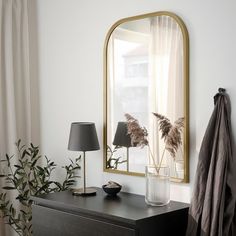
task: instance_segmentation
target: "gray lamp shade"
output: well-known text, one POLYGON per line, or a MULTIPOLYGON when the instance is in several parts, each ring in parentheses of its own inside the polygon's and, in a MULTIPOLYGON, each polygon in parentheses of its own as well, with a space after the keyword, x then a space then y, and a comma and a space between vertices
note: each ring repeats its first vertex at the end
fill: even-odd
POLYGON ((113 142, 113 145, 126 147, 130 147, 132 146, 131 143, 131 139, 129 134, 128 133, 127 126, 127 122, 118 122, 118 123, 115 135, 113 142))
POLYGON ((99 150, 100 148, 96 131, 95 124, 91 122, 75 122, 71 124, 70 135, 69 140, 68 149, 74 151, 88 151, 99 150))

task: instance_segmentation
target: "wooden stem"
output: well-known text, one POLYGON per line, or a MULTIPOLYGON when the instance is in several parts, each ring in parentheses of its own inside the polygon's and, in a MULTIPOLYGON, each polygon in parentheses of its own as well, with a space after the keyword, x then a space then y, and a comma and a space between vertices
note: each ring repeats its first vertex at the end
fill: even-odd
POLYGON ((166 149, 164 147, 164 151, 163 149, 161 160, 159 164, 159 168, 160 168, 164 157, 165 151, 166 149))
POLYGON ((152 158, 153 164, 155 167, 157 173, 158 175, 159 171, 155 162, 155 160, 150 148, 149 144, 148 143, 149 153, 150 153, 152 158))

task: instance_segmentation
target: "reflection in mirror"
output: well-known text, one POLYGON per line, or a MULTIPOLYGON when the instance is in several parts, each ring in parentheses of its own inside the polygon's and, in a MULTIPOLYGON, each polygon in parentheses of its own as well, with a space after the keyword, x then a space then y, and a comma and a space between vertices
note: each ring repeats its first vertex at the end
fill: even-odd
POLYGON ((181 182, 188 182, 188 176, 188 71, 188 40, 186 28, 183 23, 176 15, 169 13, 154 13, 143 16, 130 18, 122 20, 114 25, 108 34, 105 49, 105 87, 106 91, 105 104, 105 151, 104 170, 116 173, 143 175, 145 170, 145 165, 153 161, 148 160, 152 154, 155 158, 155 164, 170 165, 171 176, 173 180, 181 182), (168 132, 164 135, 161 128, 161 123, 153 113, 162 114, 173 127, 172 134, 177 120, 183 118, 183 129, 178 133, 181 139, 180 145, 175 149, 175 156, 171 155, 170 149, 166 140, 168 132), (130 135, 127 130, 127 121, 125 117, 126 112, 134 117, 147 132, 148 145, 140 146, 132 142, 130 135))

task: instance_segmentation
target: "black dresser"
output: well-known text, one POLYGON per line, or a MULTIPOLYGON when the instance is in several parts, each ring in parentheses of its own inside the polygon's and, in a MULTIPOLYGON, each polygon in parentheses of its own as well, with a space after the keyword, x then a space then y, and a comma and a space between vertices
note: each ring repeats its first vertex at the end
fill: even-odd
POLYGON ((175 235, 184 236, 187 224, 188 210, 189 204, 172 201, 166 206, 160 207, 152 207, 145 204, 144 196, 126 193, 119 193, 116 198, 109 197, 104 193, 102 189, 97 189, 97 195, 88 197, 74 196, 68 191, 50 194, 39 197, 34 197, 33 212, 33 235, 36 236, 119 236, 169 236, 175 235))

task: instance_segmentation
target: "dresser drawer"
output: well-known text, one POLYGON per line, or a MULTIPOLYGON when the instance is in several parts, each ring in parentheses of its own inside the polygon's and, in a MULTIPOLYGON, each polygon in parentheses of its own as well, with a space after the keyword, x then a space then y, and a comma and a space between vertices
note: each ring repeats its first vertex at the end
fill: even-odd
POLYGON ((37 205, 33 205, 33 235, 36 236, 97 236, 135 236, 135 230, 133 229, 105 222, 68 213, 44 207, 37 205))

